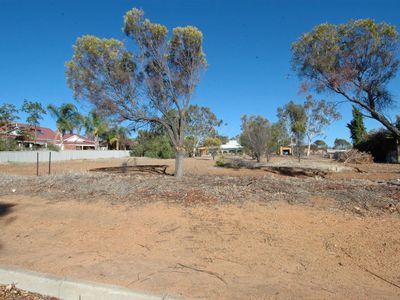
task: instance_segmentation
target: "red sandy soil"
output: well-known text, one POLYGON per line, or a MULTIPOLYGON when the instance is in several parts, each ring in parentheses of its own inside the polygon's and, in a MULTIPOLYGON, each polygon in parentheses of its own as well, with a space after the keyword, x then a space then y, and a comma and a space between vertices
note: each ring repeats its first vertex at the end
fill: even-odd
POLYGON ((94 202, 62 201, 58 202, 18 195, 0 197, 0 202, 14 205, 8 213, 0 217, 0 264, 7 265, 74 278, 114 284, 134 289, 198 299, 400 299, 400 217, 388 215, 377 217, 361 217, 342 211, 329 209, 332 204, 326 199, 314 199, 315 207, 287 204, 280 202, 262 204, 252 203, 241 205, 201 205, 194 207, 167 204, 160 202, 134 207, 124 204, 113 205, 100 199, 94 202))

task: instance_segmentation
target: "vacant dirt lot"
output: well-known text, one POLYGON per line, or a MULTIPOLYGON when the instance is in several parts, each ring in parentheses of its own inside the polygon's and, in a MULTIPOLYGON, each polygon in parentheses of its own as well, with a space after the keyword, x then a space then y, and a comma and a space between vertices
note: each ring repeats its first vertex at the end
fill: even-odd
MULTIPOLYGON (((32 165, 13 165, 1 166, 0 183, 0 264, 13 266, 75 278, 115 284, 135 289, 199 299, 400 299, 400 190, 398 184, 400 167, 396 165, 357 166, 358 170, 344 173, 335 173, 323 178, 285 176, 260 170, 235 170, 214 168, 212 161, 188 159, 186 165, 188 177, 178 180, 168 175, 140 174, 107 174, 83 171, 97 167, 120 166, 124 160, 102 161, 84 161, 53 164, 53 169, 57 174, 50 176, 20 176, 30 172, 32 165)), ((141 159, 135 163, 165 163, 165 161, 141 159)), ((168 171, 173 172, 172 161, 167 161, 168 171)))

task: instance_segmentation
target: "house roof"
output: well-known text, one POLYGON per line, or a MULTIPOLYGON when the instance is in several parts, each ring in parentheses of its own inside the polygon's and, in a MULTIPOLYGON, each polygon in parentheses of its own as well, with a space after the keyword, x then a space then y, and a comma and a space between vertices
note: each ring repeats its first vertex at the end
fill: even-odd
POLYGON ((229 150, 242 149, 243 147, 235 140, 232 140, 228 141, 228 143, 221 145, 221 149, 224 150, 229 150))
MULTIPOLYGON (((39 141, 48 141, 55 140, 56 138, 56 132, 55 132, 49 128, 39 126, 37 127, 36 128, 36 136, 37 134, 36 140, 39 141)), ((34 132, 34 128, 33 130, 28 124, 17 123, 18 129, 25 129, 30 130, 33 132, 34 132)))
POLYGON ((95 141, 91 140, 90 139, 80 135, 76 134, 65 134, 63 143, 67 145, 88 145, 93 146, 95 145, 95 141))

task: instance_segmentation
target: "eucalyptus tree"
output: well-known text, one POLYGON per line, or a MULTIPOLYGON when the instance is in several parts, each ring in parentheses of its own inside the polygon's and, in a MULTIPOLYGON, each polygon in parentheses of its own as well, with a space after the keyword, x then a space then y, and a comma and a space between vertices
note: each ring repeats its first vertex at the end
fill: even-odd
POLYGON ((30 127, 34 129, 34 140, 36 144, 37 136, 37 128, 40 124, 40 120, 43 120, 43 115, 47 113, 46 112, 40 102, 32 101, 27 100, 25 99, 21 108, 21 111, 25 112, 27 115, 26 121, 30 127))
POLYGON ((287 128, 287 131, 291 133, 291 136, 295 141, 298 159, 300 163, 303 142, 307 129, 307 117, 304 106, 299 104, 295 104, 292 100, 283 107, 278 109, 278 118, 280 119, 280 123, 285 124, 287 128))
POLYGON ((76 130, 80 129, 83 124, 83 118, 74 104, 70 103, 64 103, 58 107, 53 105, 48 105, 47 108, 51 115, 56 121, 56 125, 60 135, 61 145, 61 149, 63 149, 64 135, 67 133, 72 133, 76 130))
POLYGON ((74 47, 74 53, 72 58, 67 64, 67 83, 73 89, 75 98, 88 100, 98 109, 103 110, 120 121, 131 121, 132 125, 137 127, 153 123, 161 124, 174 146, 176 154, 175 173, 177 177, 183 176, 183 160, 185 155, 184 140, 187 128, 187 113, 193 93, 207 64, 202 47, 203 34, 194 26, 175 27, 170 35, 164 25, 154 23, 145 18, 142 10, 134 8, 125 14, 123 31, 135 44, 134 51, 129 51, 123 42, 115 39, 103 39, 89 35, 78 38, 74 47), (175 110, 177 114, 170 114, 175 110))
MULTIPOLYGON (((318 92, 330 91, 342 96, 347 101, 354 105, 365 114, 381 123, 399 140, 400 136, 400 131, 385 114, 385 110, 394 104, 394 100, 388 89, 388 85, 395 76, 400 62, 398 57, 399 49, 399 36, 396 27, 383 22, 378 23, 370 19, 362 19, 358 20, 352 20, 345 24, 337 25, 325 23, 317 26, 309 32, 304 34, 292 45, 293 61, 293 67, 300 78, 304 79, 303 86, 314 89, 318 92)), ((400 155, 400 148, 398 143, 398 159, 400 155)))

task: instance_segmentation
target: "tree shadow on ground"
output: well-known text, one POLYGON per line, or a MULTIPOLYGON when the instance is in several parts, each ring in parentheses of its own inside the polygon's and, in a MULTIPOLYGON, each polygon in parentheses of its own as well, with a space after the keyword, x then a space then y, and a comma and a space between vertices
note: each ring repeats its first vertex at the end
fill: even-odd
POLYGON ((13 207, 15 206, 15 204, 9 203, 4 203, 0 202, 0 217, 4 217, 5 216, 11 212, 13 207))
MULTIPOLYGON (((0 202, 0 218, 7 216, 8 214, 12 212, 13 208, 16 205, 11 203, 6 203, 0 202)), ((4 226, 5 225, 7 225, 14 221, 16 218, 17 217, 12 217, 5 220, 4 226)), ((1 242, 0 243, 0 251, 3 247, 3 246, 1 242)))

